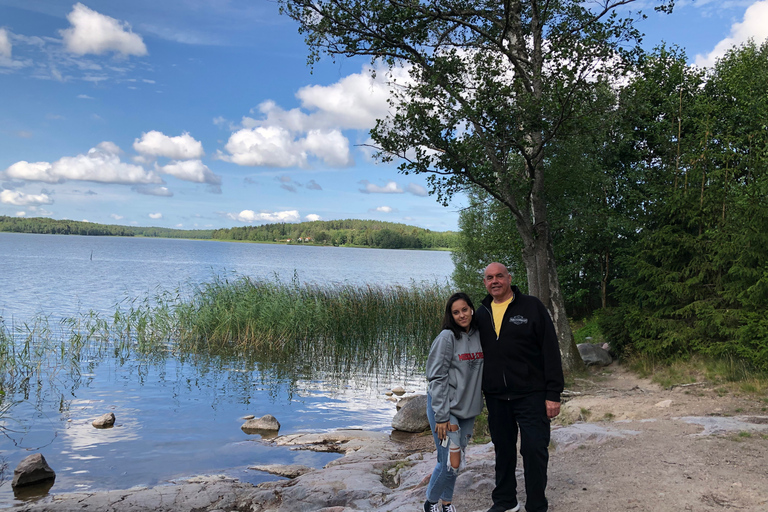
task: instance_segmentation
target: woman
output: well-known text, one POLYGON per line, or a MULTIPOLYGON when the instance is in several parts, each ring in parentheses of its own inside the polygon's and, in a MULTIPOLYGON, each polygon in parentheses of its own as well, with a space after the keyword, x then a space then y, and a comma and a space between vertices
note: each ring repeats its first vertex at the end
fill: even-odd
POLYGON ((437 449, 437 463, 430 479, 424 508, 425 512, 456 512, 451 502, 457 474, 463 463, 463 454, 473 430, 475 417, 481 412, 483 405, 481 390, 483 355, 479 336, 474 323, 474 308, 470 298, 464 293, 453 294, 447 301, 441 332, 433 342, 429 353, 426 370, 428 382, 427 414, 437 449), (437 502, 442 500, 442 509, 437 502))

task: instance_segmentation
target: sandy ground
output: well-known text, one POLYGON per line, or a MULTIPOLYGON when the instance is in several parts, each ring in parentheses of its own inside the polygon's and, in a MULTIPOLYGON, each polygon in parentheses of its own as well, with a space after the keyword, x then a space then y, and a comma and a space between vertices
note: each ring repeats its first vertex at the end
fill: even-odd
MULTIPOLYGON (((743 511, 768 512, 768 403, 765 396, 739 395, 704 382, 671 389, 662 389, 648 380, 640 378, 615 363, 605 369, 593 370, 592 377, 577 380, 571 391, 579 393, 566 401, 557 423, 596 431, 594 435, 554 449, 551 454, 548 493, 551 512, 682 511, 743 511), (621 434, 613 437, 600 433, 605 431, 621 434)), ((474 511, 492 503, 485 492, 476 493, 469 490, 454 499, 459 511, 474 511)), ((519 499, 524 502, 522 475, 518 475, 519 499)))

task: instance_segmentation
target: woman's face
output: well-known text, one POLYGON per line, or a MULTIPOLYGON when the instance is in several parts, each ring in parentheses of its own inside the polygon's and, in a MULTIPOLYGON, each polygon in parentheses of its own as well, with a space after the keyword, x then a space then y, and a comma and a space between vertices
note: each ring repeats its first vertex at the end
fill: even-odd
POLYGON ((461 299, 457 299, 451 306, 451 313, 456 324, 466 331, 468 330, 471 323, 473 312, 465 300, 461 299))

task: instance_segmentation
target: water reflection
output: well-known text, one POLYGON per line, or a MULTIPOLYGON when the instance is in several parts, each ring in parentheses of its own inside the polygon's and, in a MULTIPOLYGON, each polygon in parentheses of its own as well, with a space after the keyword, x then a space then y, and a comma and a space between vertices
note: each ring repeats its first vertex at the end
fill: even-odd
MULTIPOLYGON (((282 423, 281 433, 326 431, 338 428, 388 429, 396 408, 383 393, 397 385, 419 392, 425 389, 421 364, 429 336, 397 334, 391 343, 372 336, 364 343, 353 343, 360 332, 371 333, 353 321, 340 326, 348 339, 344 344, 295 343, 284 352, 268 354, 239 350, 217 351, 201 345, 181 353, 169 337, 142 344, 133 330, 112 338, 105 323, 84 312, 94 310, 110 321, 116 304, 130 308, 139 297, 184 293, 213 276, 263 278, 291 281, 296 273, 318 283, 407 284, 414 279, 444 283, 453 268, 448 253, 398 251, 395 266, 390 251, 269 246, 165 240, 37 236, 0 233, 0 275, 11 277, 0 299, 0 316, 8 321, 0 330, 0 455, 12 470, 29 452, 41 451, 58 475, 52 492, 116 489, 156 484, 191 475, 223 473, 256 483, 276 477, 246 470, 249 465, 288 463, 320 467, 337 455, 270 447, 241 430, 243 416, 272 414, 282 423), (90 422, 110 410, 116 414, 116 427, 97 431, 90 422)), ((388 309, 410 333, 431 328, 427 323, 403 317, 409 307, 388 309)), ((0 506, 11 504, 14 499, 8 478, 0 487, 0 506)))
MULTIPOLYGON (((280 433, 315 432, 344 428, 389 429, 396 408, 383 393, 396 385, 424 392, 423 374, 416 364, 380 367, 362 361, 355 369, 356 356, 340 355, 309 364, 285 358, 238 353, 226 355, 185 354, 173 357, 166 351, 150 354, 105 345, 96 350, 87 350, 83 359, 67 361, 67 366, 47 374, 40 372, 33 378, 5 379, 5 403, 14 403, 3 419, 7 426, 11 417, 27 418, 0 443, 0 449, 12 468, 31 451, 41 451, 59 476, 51 492, 118 489, 139 485, 155 485, 172 479, 199 474, 223 473, 257 483, 276 477, 245 469, 256 464, 301 464, 320 467, 336 455, 297 451, 263 445, 260 436, 250 436, 241 430, 244 415, 274 414, 282 425, 280 433), (112 429, 95 429, 90 422, 107 412, 114 412, 117 421, 112 429), (324 366, 330 361, 341 361, 340 367, 324 366)), ((15 502, 8 484, 0 487, 0 507, 15 502)))

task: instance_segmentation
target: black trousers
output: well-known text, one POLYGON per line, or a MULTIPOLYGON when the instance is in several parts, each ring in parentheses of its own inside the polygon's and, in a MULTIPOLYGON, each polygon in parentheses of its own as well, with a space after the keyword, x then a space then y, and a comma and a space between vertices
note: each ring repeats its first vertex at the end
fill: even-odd
POLYGON ((488 412, 488 424, 495 450, 496 463, 495 467, 496 485, 492 493, 494 509, 505 510, 513 508, 517 503, 517 485, 515 473, 517 454, 516 445, 519 431, 521 440, 520 452, 522 456, 525 482, 527 512, 544 512, 548 510, 548 503, 544 493, 547 483, 548 447, 550 440, 550 421, 546 416, 545 393, 536 393, 515 399, 501 399, 491 395, 485 395, 488 412))

